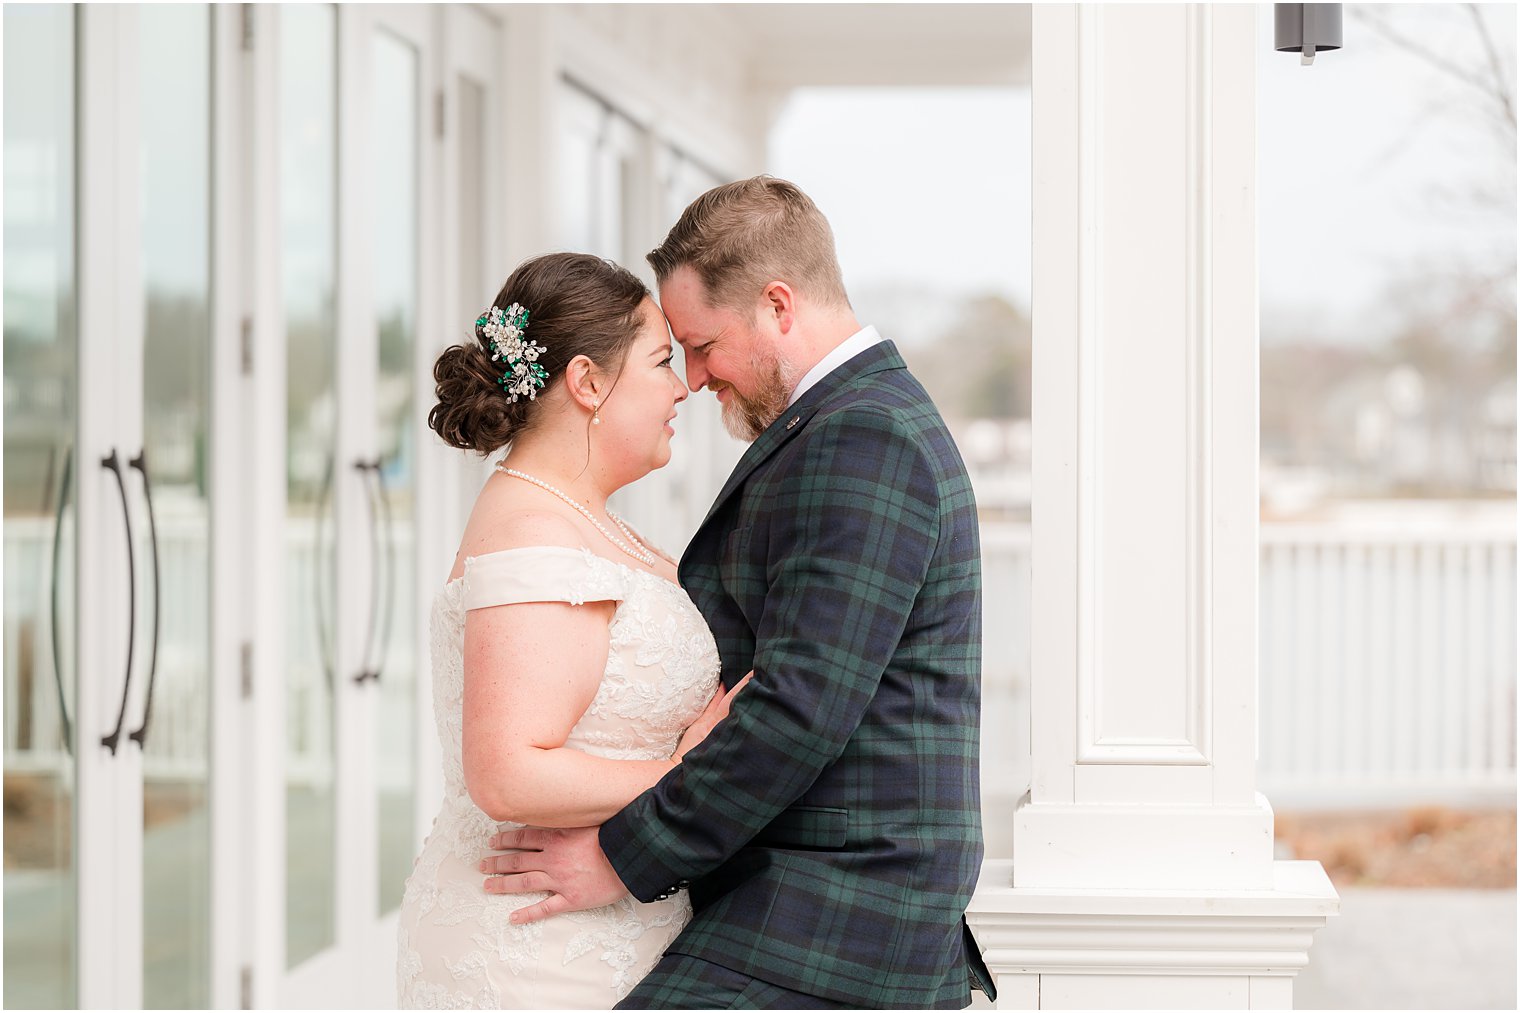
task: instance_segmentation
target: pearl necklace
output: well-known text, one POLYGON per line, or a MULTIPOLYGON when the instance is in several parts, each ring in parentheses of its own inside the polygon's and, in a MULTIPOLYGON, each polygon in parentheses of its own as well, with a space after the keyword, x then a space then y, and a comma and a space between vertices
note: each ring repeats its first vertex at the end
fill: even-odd
POLYGON ((609 511, 608 516, 627 539, 623 541, 606 528, 587 508, 559 489, 533 476, 498 463, 495 467, 501 473, 526 481, 556 496, 578 511, 612 543, 627 554, 648 566, 653 566, 656 557, 642 546, 621 520, 609 511))

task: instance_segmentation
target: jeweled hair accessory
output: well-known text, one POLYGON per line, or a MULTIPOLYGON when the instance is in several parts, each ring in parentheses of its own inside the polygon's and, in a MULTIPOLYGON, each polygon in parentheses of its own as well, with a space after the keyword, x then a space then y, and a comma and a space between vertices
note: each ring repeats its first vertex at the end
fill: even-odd
POLYGON ((521 395, 535 401, 537 392, 547 384, 548 372, 537 360, 548 349, 523 337, 529 320, 529 310, 514 302, 505 312, 494 305, 476 321, 477 331, 489 344, 493 351, 492 360, 504 362, 506 371, 498 378, 498 382, 509 395, 509 400, 515 403, 521 395))

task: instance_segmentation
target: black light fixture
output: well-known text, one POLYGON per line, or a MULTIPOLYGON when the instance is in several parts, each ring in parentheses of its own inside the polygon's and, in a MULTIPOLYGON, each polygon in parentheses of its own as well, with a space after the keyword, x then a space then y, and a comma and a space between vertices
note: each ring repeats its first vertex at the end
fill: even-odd
POLYGON ((1274 4, 1275 38, 1275 49, 1280 52, 1298 52, 1302 54, 1301 65, 1311 65, 1316 52, 1340 49, 1342 45, 1342 4, 1274 4))

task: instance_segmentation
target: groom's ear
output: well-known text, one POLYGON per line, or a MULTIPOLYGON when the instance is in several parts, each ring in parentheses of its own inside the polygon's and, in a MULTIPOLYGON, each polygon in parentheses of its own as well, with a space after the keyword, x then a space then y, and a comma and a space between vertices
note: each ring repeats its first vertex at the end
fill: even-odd
POLYGON ((760 310, 762 321, 773 323, 782 335, 790 331, 795 320, 796 304, 796 294, 787 283, 780 281, 772 281, 762 290, 760 310))

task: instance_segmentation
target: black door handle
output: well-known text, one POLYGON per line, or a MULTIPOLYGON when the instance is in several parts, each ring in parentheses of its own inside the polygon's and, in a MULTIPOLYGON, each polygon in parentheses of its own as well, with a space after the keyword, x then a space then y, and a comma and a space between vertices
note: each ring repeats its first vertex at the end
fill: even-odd
POLYGON ((59 582, 62 541, 63 519, 71 491, 73 445, 69 444, 65 452, 62 481, 55 516, 55 531, 52 549, 52 578, 50 591, 51 617, 50 626, 53 668, 63 729, 64 745, 67 752, 72 756, 72 727, 68 712, 61 668, 62 662, 61 638, 59 626, 59 582))
POLYGON ((381 465, 381 460, 377 457, 372 468, 376 486, 376 496, 380 509, 384 533, 385 568, 384 604, 380 626, 380 638, 378 644, 378 659, 373 671, 373 678, 378 681, 386 666, 391 636, 393 609, 395 593, 395 565, 394 526, 381 465))
POLYGON ((101 742, 114 756, 121 735, 129 691, 132 671, 132 657, 134 648, 136 595, 135 568, 131 523, 121 464, 114 447, 110 454, 101 460, 102 466, 109 470, 115 475, 121 499, 126 537, 129 595, 128 633, 125 672, 121 702, 114 730, 108 735, 102 737, 101 742))
POLYGON ((332 650, 330 620, 327 612, 323 574, 328 575, 328 587, 331 583, 331 573, 326 564, 324 549, 324 529, 331 498, 335 467, 335 458, 329 453, 318 499, 315 536, 313 585, 315 601, 316 629, 320 659, 329 693, 333 692, 335 680, 335 666, 332 650))
POLYGON ((146 700, 141 725, 128 736, 141 747, 145 749, 145 741, 150 721, 156 681, 157 652, 161 622, 160 609, 161 596, 160 591, 161 566, 149 476, 144 449, 128 465, 141 473, 149 524, 153 564, 153 621, 146 700))
POLYGON ((359 471, 365 487, 367 508, 369 512, 373 561, 371 608, 364 643, 364 658, 359 672, 352 677, 355 684, 361 685, 368 681, 378 681, 380 672, 370 663, 375 639, 377 617, 380 605, 380 582, 378 578, 380 547, 380 537, 376 506, 370 483, 362 477, 369 471, 379 469, 379 458, 369 462, 361 458, 354 463, 355 470, 359 471))

